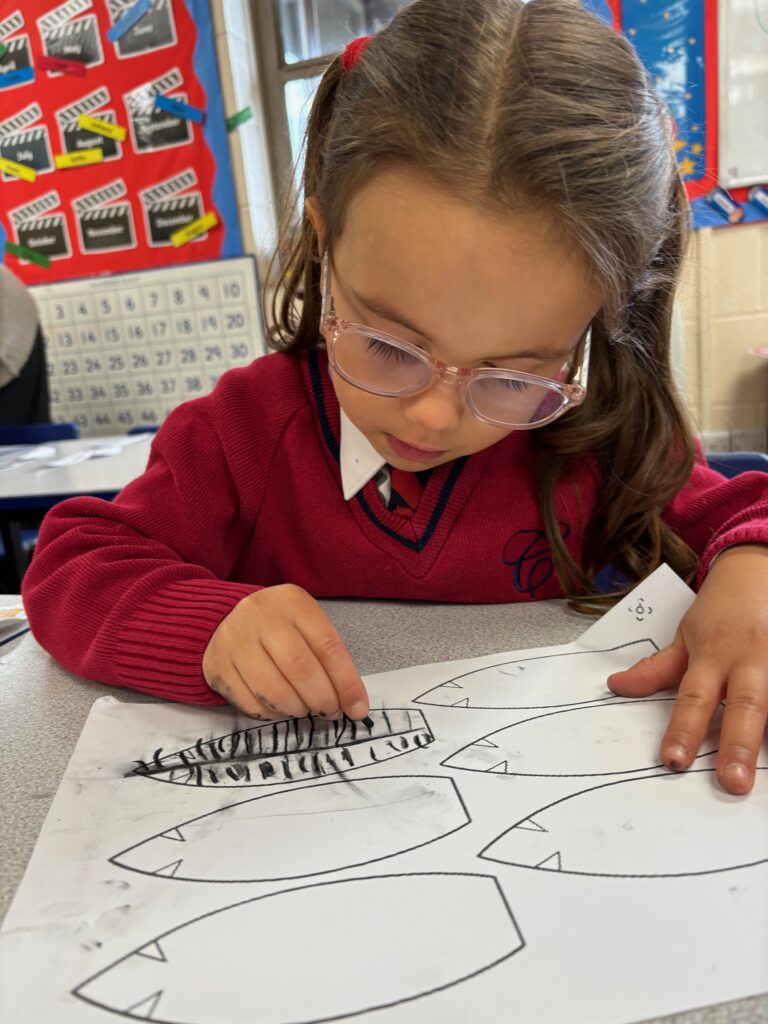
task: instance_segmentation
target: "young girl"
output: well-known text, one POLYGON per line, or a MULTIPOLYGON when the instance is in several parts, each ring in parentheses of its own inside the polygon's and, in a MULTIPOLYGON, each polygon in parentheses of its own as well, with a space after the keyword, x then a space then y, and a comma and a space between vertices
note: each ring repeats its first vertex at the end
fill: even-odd
POLYGON ((284 265, 273 337, 280 352, 223 375, 213 394, 175 409, 155 439, 147 471, 110 503, 86 497, 61 502, 47 517, 23 594, 35 636, 65 667, 94 679, 200 705, 229 701, 253 717, 367 715, 367 693, 344 644, 315 599, 341 597, 466 602, 513 602, 563 597, 595 603, 594 576, 607 564, 637 582, 665 561, 700 591, 672 646, 609 681, 616 693, 642 695, 680 683, 680 695, 661 749, 665 764, 680 770, 691 764, 721 698, 727 693, 718 766, 721 785, 735 794, 751 789, 768 703, 768 477, 752 472, 726 482, 697 456, 670 370, 669 339, 672 305, 686 243, 688 212, 673 153, 670 122, 631 46, 575 0, 416 0, 373 40, 358 40, 331 64, 320 85, 308 127, 303 225, 284 265))

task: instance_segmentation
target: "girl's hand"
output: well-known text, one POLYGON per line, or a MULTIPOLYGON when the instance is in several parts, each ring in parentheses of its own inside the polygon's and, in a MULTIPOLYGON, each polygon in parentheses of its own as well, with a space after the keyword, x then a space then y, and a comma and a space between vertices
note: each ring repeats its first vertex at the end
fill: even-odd
POLYGON ((641 697, 681 684, 674 710, 661 744, 661 759, 672 770, 684 770, 690 766, 708 730, 710 722, 722 699, 726 699, 716 766, 719 782, 728 793, 747 794, 753 786, 756 763, 768 717, 768 545, 740 545, 725 550, 714 562, 695 601, 682 620, 673 644, 629 669, 609 676, 608 687, 621 696, 641 697))
POLYGON ((309 713, 333 719, 344 713, 356 721, 366 717, 369 709, 367 693, 350 655, 337 631, 314 598, 298 586, 286 584, 266 588, 242 599, 221 622, 211 638, 203 657, 203 673, 208 686, 246 714, 256 718, 303 717, 309 713))

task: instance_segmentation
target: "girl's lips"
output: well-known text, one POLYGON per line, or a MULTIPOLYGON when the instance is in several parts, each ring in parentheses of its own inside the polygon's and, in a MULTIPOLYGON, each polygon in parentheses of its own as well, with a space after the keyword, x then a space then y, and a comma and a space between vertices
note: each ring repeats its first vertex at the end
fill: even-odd
POLYGON ((417 462, 430 462, 441 457, 446 453, 445 450, 438 450, 415 447, 391 435, 385 435, 388 443, 394 453, 402 458, 417 462))

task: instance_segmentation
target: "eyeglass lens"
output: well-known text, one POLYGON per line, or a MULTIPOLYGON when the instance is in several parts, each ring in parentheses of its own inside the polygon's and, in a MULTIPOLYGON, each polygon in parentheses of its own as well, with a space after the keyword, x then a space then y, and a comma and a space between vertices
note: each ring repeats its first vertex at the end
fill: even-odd
MULTIPOLYGON (((345 330, 337 335, 333 351, 334 361, 340 373, 357 386, 376 394, 387 396, 415 393, 428 386, 432 378, 432 367, 428 361, 383 339, 369 336, 352 330, 345 330)), ((466 402, 477 416, 500 425, 530 425, 548 418, 565 404, 566 398, 556 389, 515 378, 488 375, 469 379, 466 388, 466 402)))

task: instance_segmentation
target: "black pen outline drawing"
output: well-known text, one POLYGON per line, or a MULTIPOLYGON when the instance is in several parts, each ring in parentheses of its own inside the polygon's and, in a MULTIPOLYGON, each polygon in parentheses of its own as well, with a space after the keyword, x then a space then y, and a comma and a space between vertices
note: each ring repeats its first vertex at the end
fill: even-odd
MULTIPOLYGON (((558 805, 570 802, 590 793, 616 786, 682 782, 685 786, 685 780, 701 774, 714 775, 716 768, 695 768, 679 774, 675 773, 653 774, 634 778, 614 780, 567 795, 539 808, 501 833, 476 854, 480 859, 509 866, 572 875, 613 879, 649 879, 689 877, 724 873, 751 867, 768 862, 768 847, 765 856, 753 861, 721 867, 693 871, 641 873, 631 872, 624 873, 599 871, 574 870, 564 866, 563 849, 554 850, 536 864, 527 864, 488 855, 490 850, 516 829, 529 832, 547 834, 550 830, 538 820, 547 812, 558 805)), ((626 807, 626 815, 631 816, 631 804, 626 807)), ((768 768, 756 768, 757 772, 768 772, 768 768)), ((552 840, 554 845, 563 840, 552 840)))
MULTIPOLYGON (((208 812, 175 825, 128 847, 110 858, 109 862, 123 869, 154 877, 199 883, 232 884, 259 882, 279 882, 313 877, 364 866, 407 853, 440 840, 467 826, 472 820, 456 782, 448 776, 432 775, 387 775, 356 778, 354 790, 343 780, 290 788, 274 793, 264 794, 208 812), (264 801, 274 805, 284 803, 285 807, 274 812, 289 816, 291 800, 301 791, 310 791, 314 794, 331 787, 363 802, 359 809, 380 813, 388 805, 371 801, 364 788, 387 790, 393 780, 430 783, 433 787, 436 801, 449 796, 455 798, 455 805, 442 812, 447 821, 435 829, 431 837, 358 861, 354 860, 311 871, 278 875, 264 873, 242 878, 214 877, 194 877, 179 873, 184 857, 161 866, 154 870, 145 870, 124 861, 127 855, 158 840, 168 840, 168 853, 178 854, 183 849, 172 845, 187 842, 183 831, 198 822, 264 801), (448 818, 456 817, 458 823, 451 824, 448 818)), ((259 846, 249 847, 241 834, 237 836, 237 850, 257 868, 260 855, 259 846)), ((329 808, 325 805, 316 812, 322 818, 342 812, 344 816, 355 807, 329 808)), ((216 835, 226 847, 230 843, 226 825, 216 835)), ((351 837, 348 833, 339 839, 341 849, 346 855, 351 837)), ((429 823, 429 808, 417 819, 423 830, 429 823)), ((254 827, 258 828, 268 819, 253 816, 254 827)), ((310 841, 309 857, 317 856, 316 849, 310 841)), ((359 820, 355 819, 354 830, 360 829, 359 820)), ((392 806, 396 805, 387 794, 392 806)))
MULTIPOLYGON (((198 924, 210 918, 251 904, 326 887, 352 887, 368 882, 379 883, 403 878, 434 879, 470 879, 481 880, 493 888, 498 903, 494 908, 506 913, 515 943, 501 955, 465 974, 418 992, 368 1006, 363 1006, 317 1017, 291 1018, 291 1024, 322 1024, 327 1021, 343 1020, 374 1011, 412 1002, 453 987, 485 973, 526 948, 526 942, 499 882, 496 876, 474 872, 407 872, 399 874, 377 875, 315 883, 279 891, 241 901, 197 916, 143 943, 101 970, 93 974, 71 991, 72 995, 89 1004, 130 1019, 150 1020, 155 1024, 187 1024, 180 1016, 167 1017, 155 1015, 165 990, 157 989, 124 1009, 108 1005, 83 993, 87 987, 135 956, 164 963, 170 963, 162 944, 174 933, 198 924)), ((297 933, 297 922, 292 919, 285 922, 285 936, 270 934, 270 940, 288 950, 293 948, 297 933)), ((342 901, 332 897, 328 906, 334 920, 344 918, 342 901)), ((394 894, 388 900, 394 912, 402 913, 405 903, 394 894)), ((203 1024, 218 1024, 227 1017, 226 1005, 221 1005, 216 1019, 203 1024)), ((365 905, 365 894, 362 890, 350 901, 355 905, 365 905)), ((216 982, 221 976, 214 965, 206 977, 216 982)), ((211 954, 219 951, 214 943, 206 956, 207 967, 211 968, 211 954)), ((259 984, 254 978, 254 996, 258 998, 259 984)), ((457 895, 454 901, 460 907, 467 905, 457 895)), ((492 927, 485 926, 485 934, 495 934, 492 927)), ((334 990, 343 993, 345 987, 339 983, 334 990)), ((226 1003, 226 989, 219 997, 221 1002, 226 1003)), ((278 1024, 277 1020, 268 1020, 263 1024, 278 1024)), ((504 946, 508 943, 504 937, 498 944, 504 946)), ((195 1024, 201 1024, 203 1018, 198 1015, 195 1024)), ((184 964, 180 970, 188 970, 190 965, 184 964)), ((279 1024, 288 1024, 282 1016, 279 1024)), ((440 934, 442 941, 450 937, 440 934)), ((257 926, 252 934, 259 934, 257 926)))
POLYGON ((371 709, 367 719, 359 723, 344 716, 335 722, 312 716, 268 722, 205 740, 201 737, 189 747, 164 755, 161 747, 147 760, 138 760, 128 774, 182 786, 228 788, 246 788, 308 781, 336 774, 344 778, 347 772, 372 765, 426 747, 435 739, 423 712, 417 709, 371 709), (353 752, 363 754, 358 764, 353 752))
MULTIPOLYGON (((493 742, 493 738, 512 731, 531 722, 573 714, 604 711, 623 714, 620 709, 656 703, 673 703, 677 697, 655 697, 615 702, 606 702, 563 708, 518 721, 488 733, 464 746, 440 762, 443 767, 456 770, 515 777, 534 778, 595 778, 633 774, 666 768, 661 761, 637 767, 597 772, 576 771, 564 772, 532 772, 515 770, 513 760, 504 757, 502 746, 493 742), (460 755, 471 751, 473 747, 488 748, 496 747, 500 752, 498 756, 503 759, 489 768, 473 767, 455 762, 460 755)), ((696 757, 704 757, 716 752, 718 747, 699 751, 696 757)), ((595 744, 594 737, 589 733, 588 743, 595 744)))
MULTIPOLYGON (((433 706, 455 708, 459 710, 544 710, 558 708, 574 707, 613 700, 619 702, 621 698, 609 691, 605 695, 566 703, 540 705, 520 704, 470 704, 471 696, 467 696, 449 704, 425 699, 439 691, 453 689, 462 690, 466 688, 458 681, 510 665, 556 659, 565 659, 586 655, 606 654, 641 644, 650 644, 655 654, 659 649, 655 641, 648 636, 607 648, 562 652, 546 655, 538 655, 533 657, 509 659, 461 674, 432 687, 414 699, 412 703, 433 706)), ((510 676, 510 695, 514 692, 512 679, 510 676)))

